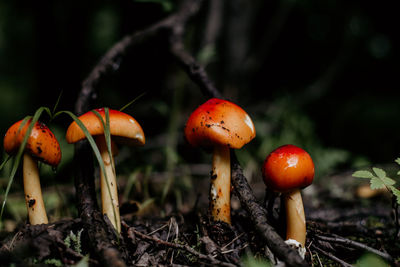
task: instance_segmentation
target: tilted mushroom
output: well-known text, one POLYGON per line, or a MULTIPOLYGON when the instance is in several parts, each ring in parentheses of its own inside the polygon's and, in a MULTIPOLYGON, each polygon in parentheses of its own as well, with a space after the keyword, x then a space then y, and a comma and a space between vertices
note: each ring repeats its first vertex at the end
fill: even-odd
POLYGON ((264 181, 268 188, 276 192, 282 193, 284 198, 286 213, 286 238, 288 243, 300 248, 299 253, 304 257, 305 249, 304 247, 306 239, 306 227, 304 209, 300 189, 307 187, 312 183, 314 176, 314 164, 310 156, 305 150, 293 145, 284 145, 271 152, 267 157, 264 162, 262 170, 264 181))
MULTIPOLYGON (((108 153, 107 146, 105 141, 103 124, 94 112, 90 111, 80 116, 79 118, 92 136, 95 136, 95 140, 101 154, 108 180, 108 186, 104 175, 101 171, 101 188, 102 210, 103 214, 106 214, 115 228, 119 233, 121 229, 119 210, 118 192, 113 158, 117 152, 114 142, 134 146, 140 146, 145 144, 145 135, 139 123, 134 118, 127 114, 116 110, 109 109, 109 122, 112 147, 112 157, 110 158, 108 153), (111 193, 108 189, 109 186, 111 193)), ((72 122, 67 130, 66 139, 68 143, 75 143, 86 138, 85 134, 76 122, 72 122)), ((105 124, 106 117, 104 108, 94 109, 100 114, 105 124)))
MULTIPOLYGON (((27 140, 23 158, 23 183, 25 196, 25 200, 28 212, 29 223, 33 225, 40 224, 47 224, 48 220, 43 200, 37 163, 38 160, 55 167, 58 165, 61 160, 61 150, 58 142, 54 135, 44 123, 36 122, 32 129, 31 133, 27 140)), ((12 125, 5 134, 4 141, 4 148, 7 153, 12 155, 17 153, 21 145, 31 122, 31 120, 26 121, 25 125, 22 125, 23 120, 21 120, 12 125)))
POLYGON ((230 152, 230 148, 234 149, 238 149, 253 139, 256 134, 254 125, 250 117, 244 110, 234 103, 224 100, 212 98, 200 106, 192 113, 187 122, 184 131, 186 139, 192 146, 213 149, 213 156, 211 177, 210 200, 210 208, 212 217, 216 221, 221 221, 231 224, 230 207, 231 179, 230 152))

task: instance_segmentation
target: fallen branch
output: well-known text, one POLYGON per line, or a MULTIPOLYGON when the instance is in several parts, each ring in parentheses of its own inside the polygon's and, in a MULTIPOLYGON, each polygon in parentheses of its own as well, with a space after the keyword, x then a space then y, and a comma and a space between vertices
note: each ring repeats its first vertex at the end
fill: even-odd
POLYGON ((331 237, 319 235, 314 235, 317 239, 334 243, 343 244, 347 246, 350 246, 354 248, 357 248, 365 250, 369 252, 377 255, 381 257, 389 262, 394 263, 394 259, 390 255, 386 253, 373 248, 361 243, 342 237, 335 235, 335 237, 331 237))
POLYGON ((192 254, 200 259, 209 261, 211 264, 216 265, 230 267, 235 267, 236 265, 230 263, 219 261, 221 260, 216 259, 211 255, 209 255, 203 254, 195 250, 191 247, 190 246, 181 244, 164 241, 160 239, 140 232, 134 229, 134 227, 131 227, 124 222, 122 222, 122 224, 127 230, 128 235, 131 240, 135 240, 135 236, 139 237, 140 239, 150 241, 155 243, 158 245, 164 246, 168 247, 185 251, 192 254))

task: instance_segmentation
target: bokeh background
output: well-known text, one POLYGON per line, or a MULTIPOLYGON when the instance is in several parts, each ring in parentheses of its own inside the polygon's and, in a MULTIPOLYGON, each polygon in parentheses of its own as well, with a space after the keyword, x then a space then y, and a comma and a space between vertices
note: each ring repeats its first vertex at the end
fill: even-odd
MULTIPOLYGON (((211 78, 225 97, 237 103, 249 113, 255 123, 257 131, 257 138, 238 153, 248 179, 254 183, 261 183, 260 167, 267 154, 278 146, 289 143, 300 146, 309 151, 315 161, 317 170, 316 183, 320 182, 329 175, 379 164, 391 163, 400 153, 398 117, 400 113, 398 79, 399 66, 398 29, 395 22, 397 14, 394 1, 307 1, 285 0, 278 1, 215 0, 205 1, 198 15, 191 20, 186 30, 186 47, 205 67, 211 78)), ((167 16, 177 8, 177 2, 157 0, 93 1, 23 1, 0 1, 0 131, 3 135, 11 124, 34 112, 41 106, 53 107, 62 91, 58 110, 73 110, 82 82, 104 53, 115 43, 126 35, 142 29, 167 16)), ((163 207, 161 214, 177 210, 189 211, 193 206, 197 196, 207 202, 207 185, 203 182, 209 171, 211 156, 203 151, 189 147, 183 138, 183 127, 190 112, 207 100, 169 54, 165 36, 161 35, 136 46, 122 57, 116 71, 107 76, 99 86, 98 105, 118 109, 143 93, 145 94, 125 110, 140 122, 146 134, 147 144, 140 148, 121 147, 117 163, 122 204, 135 198, 140 208, 158 206, 163 207)), ((73 196, 72 167, 73 146, 65 144, 64 133, 72 119, 62 115, 50 123, 63 148, 62 165, 54 172, 42 165, 42 181, 50 214, 53 219, 76 215, 73 196)), ((18 173, 9 197, 11 205, 7 205, 5 218, 11 221, 22 222, 25 217, 20 177, 18 173)), ((0 173, 0 183, 4 192, 8 182, 10 163, 0 173)), ((41 120, 49 122, 44 114, 41 120)))

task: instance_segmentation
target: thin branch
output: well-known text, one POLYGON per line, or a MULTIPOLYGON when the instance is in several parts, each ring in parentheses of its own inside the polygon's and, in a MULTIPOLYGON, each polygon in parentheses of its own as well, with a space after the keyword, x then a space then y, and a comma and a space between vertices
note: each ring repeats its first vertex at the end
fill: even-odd
POLYGON ((394 262, 394 260, 390 255, 386 253, 373 248, 361 243, 342 237, 335 235, 335 237, 330 237, 319 235, 315 235, 316 238, 325 241, 342 244, 356 248, 362 249, 377 255, 392 263, 394 262))
POLYGON ((332 254, 321 249, 313 244, 312 243, 311 247, 327 257, 337 262, 343 266, 344 267, 352 267, 352 265, 338 258, 332 254))
POLYGON ((176 249, 183 250, 194 255, 200 259, 204 260, 208 260, 211 264, 216 265, 230 267, 235 267, 236 265, 218 260, 216 259, 212 256, 203 254, 195 250, 191 247, 187 245, 185 245, 164 241, 158 238, 150 236, 146 234, 140 232, 134 229, 134 227, 131 227, 124 222, 122 222, 122 225, 127 228, 127 232, 130 239, 134 240, 137 235, 140 239, 154 242, 158 245, 169 247, 176 249))
POLYGON ((119 69, 121 63, 125 54, 136 45, 148 40, 151 37, 156 35, 161 31, 171 31, 176 32, 178 31, 183 32, 184 26, 191 17, 197 13, 203 1, 201 0, 185 0, 182 4, 178 11, 155 24, 141 31, 135 32, 130 35, 126 36, 109 49, 96 66, 92 70, 86 79, 82 82, 82 88, 80 92, 76 103, 75 110, 79 115, 89 110, 97 97, 96 88, 99 83, 104 76, 119 69))

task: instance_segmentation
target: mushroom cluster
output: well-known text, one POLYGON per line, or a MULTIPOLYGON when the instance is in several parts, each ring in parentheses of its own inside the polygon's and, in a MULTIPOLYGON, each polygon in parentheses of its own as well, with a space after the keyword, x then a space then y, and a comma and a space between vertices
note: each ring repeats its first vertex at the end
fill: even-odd
MULTIPOLYGON (((213 221, 231 224, 230 200, 231 190, 231 174, 230 149, 239 149, 252 140, 256 134, 255 127, 250 117, 241 107, 227 100, 212 98, 195 109, 186 122, 184 133, 187 142, 194 147, 200 147, 213 152, 210 188, 210 213, 213 221)), ((132 116, 119 111, 108 109, 108 119, 104 107, 87 112, 78 118, 87 130, 94 138, 104 164, 105 173, 101 172, 100 184, 101 188, 102 211, 108 218, 118 233, 122 230, 119 211, 118 192, 114 162, 114 157, 118 152, 116 143, 135 146, 141 146, 145 144, 145 137, 142 127, 132 116), (107 146, 105 130, 106 121, 108 121, 111 143, 111 156, 107 146)), ((262 175, 269 190, 282 193, 286 211, 286 238, 288 243, 294 244, 300 248, 303 254, 306 238, 306 231, 304 210, 300 190, 312 183, 314 175, 314 164, 309 154, 304 150, 293 145, 284 145, 271 152, 265 160, 262 169, 262 175)), ((47 224, 48 222, 41 191, 37 161, 41 161, 52 166, 57 166, 61 159, 61 152, 59 144, 54 135, 47 126, 40 122, 35 122, 26 144, 23 161, 23 179, 26 203, 28 211, 29 220, 31 224, 47 224)), ((20 120, 9 128, 4 138, 4 148, 6 152, 12 155, 18 151, 25 137, 28 128, 32 120, 20 120)), ((82 128, 74 121, 69 126, 66 133, 66 139, 68 143, 74 143, 87 138, 82 128)))

